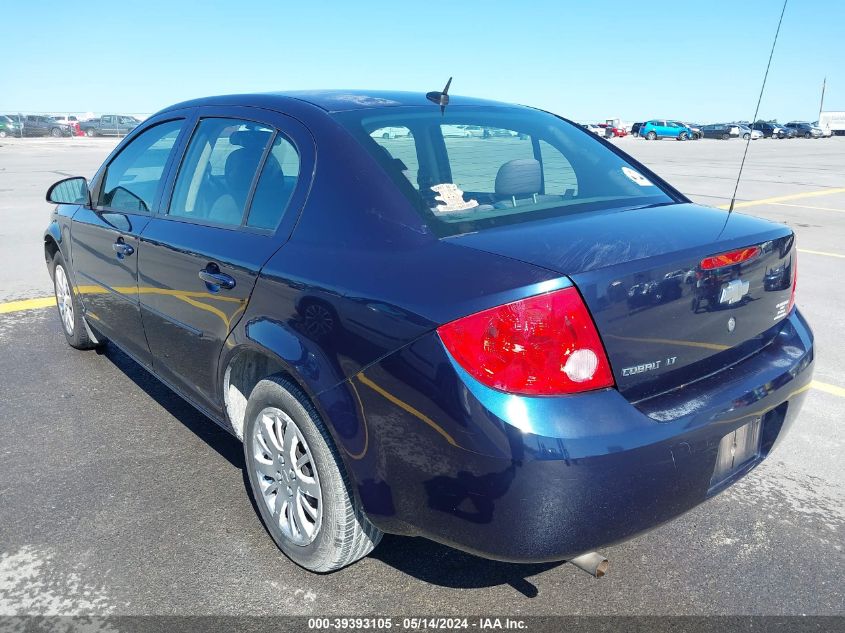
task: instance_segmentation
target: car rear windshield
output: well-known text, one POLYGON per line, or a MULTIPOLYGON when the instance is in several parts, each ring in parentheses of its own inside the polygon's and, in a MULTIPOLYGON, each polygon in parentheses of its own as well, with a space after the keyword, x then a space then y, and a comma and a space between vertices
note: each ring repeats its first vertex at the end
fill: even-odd
POLYGON ((595 135, 579 126, 542 111, 514 107, 448 106, 443 114, 435 105, 431 107, 401 107, 356 110, 334 113, 336 117, 382 165, 437 235, 446 236, 577 213, 598 212, 611 209, 668 204, 680 201, 637 167, 596 139, 595 135))

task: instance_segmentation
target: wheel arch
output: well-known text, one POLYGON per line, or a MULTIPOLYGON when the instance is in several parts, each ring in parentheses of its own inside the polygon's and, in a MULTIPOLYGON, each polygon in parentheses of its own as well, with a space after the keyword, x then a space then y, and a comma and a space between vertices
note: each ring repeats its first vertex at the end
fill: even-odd
MULTIPOLYGON (((360 414, 362 404, 353 384, 346 380, 319 380, 328 373, 319 369, 311 361, 306 365, 292 360, 288 357, 294 342, 288 339, 286 348, 275 345, 264 337, 248 339, 227 349, 220 361, 220 383, 223 395, 223 413, 232 433, 243 442, 246 423, 245 416, 248 400, 252 391, 261 380, 275 376, 283 376, 299 387, 320 416, 337 448, 351 481, 354 495, 363 502, 359 482, 373 477, 371 460, 361 460, 367 451, 367 446, 374 444, 374 438, 370 438, 364 421, 360 414)), ((306 351, 301 358, 313 358, 313 354, 306 351)))
POLYGON ((52 279, 53 272, 51 264, 54 258, 56 253, 61 251, 60 245, 62 241, 61 229, 55 219, 48 227, 44 234, 44 255, 49 273, 52 279))
POLYGON ((317 345, 280 321, 266 318, 259 318, 251 320, 231 334, 224 347, 219 364, 218 383, 221 387, 224 413, 235 434, 242 440, 246 403, 253 388, 263 379, 276 375, 284 375, 300 387, 318 411, 329 429, 335 434, 334 421, 327 416, 321 405, 319 396, 345 380, 340 368, 328 360, 317 345))

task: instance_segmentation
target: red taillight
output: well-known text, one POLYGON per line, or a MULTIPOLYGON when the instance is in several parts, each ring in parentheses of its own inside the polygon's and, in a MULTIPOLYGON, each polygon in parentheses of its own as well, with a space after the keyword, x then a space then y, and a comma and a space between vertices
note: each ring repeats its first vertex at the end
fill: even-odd
POLYGON ((787 314, 789 314, 793 308, 795 304, 796 291, 797 287, 797 249, 793 250, 792 257, 793 278, 792 283, 792 289, 787 311, 787 314))
POLYGON ((608 359, 592 319, 577 290, 571 287, 510 303, 465 317, 439 327, 437 331, 443 343, 461 367, 484 385, 509 393, 532 395, 554 395, 574 393, 613 386, 614 382, 608 359))
POLYGON ((753 246, 704 258, 700 263, 700 267, 704 270, 709 270, 737 264, 747 261, 757 255, 760 251, 759 247, 753 246))

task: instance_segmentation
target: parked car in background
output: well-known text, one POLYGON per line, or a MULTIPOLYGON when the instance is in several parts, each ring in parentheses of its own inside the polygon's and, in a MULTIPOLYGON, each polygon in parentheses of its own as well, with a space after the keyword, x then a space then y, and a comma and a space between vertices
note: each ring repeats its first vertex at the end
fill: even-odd
POLYGON ((606 134, 606 129, 593 124, 586 123, 588 124, 581 124, 584 128, 600 137, 604 138, 606 134))
POLYGON ((383 127, 370 133, 373 138, 393 139, 400 137, 408 136, 409 132, 408 128, 400 127, 383 127))
POLYGON ((811 124, 821 130, 823 138, 829 138, 833 136, 833 131, 828 123, 820 126, 819 120, 811 124))
POLYGON ((7 115, 0 115, 0 138, 10 137, 17 137, 21 136, 21 126, 13 116, 7 115))
MULTIPOLYGON (((243 443, 244 477, 269 534, 288 557, 306 569, 327 573, 367 555, 386 532, 417 535, 498 561, 561 561, 628 538, 677 517, 734 484, 769 457, 794 424, 811 384, 816 353, 811 329, 795 303, 797 245, 792 228, 748 215, 696 205, 645 166, 554 115, 535 109, 452 95, 445 109, 424 93, 348 91, 224 96, 181 103, 152 116, 117 146, 92 179, 64 178, 46 192, 54 207, 41 243, 55 291, 60 328, 70 346, 89 350, 112 342, 243 443), (451 151, 467 141, 443 136, 444 126, 468 125, 513 131, 531 140, 495 136, 474 144, 484 151, 451 151), (392 153, 398 144, 369 134, 387 126, 412 130, 414 170, 392 153)), ((134 481, 110 482, 110 494, 130 495, 134 481)), ((131 443, 107 459, 136 460, 131 443)), ((168 440, 164 433, 143 438, 149 448, 168 440)), ((129 412, 145 405, 134 397, 123 404, 129 412)), ((83 408, 67 407, 62 416, 87 415, 83 408)), ((698 514, 723 512, 723 504, 713 503, 698 514)), ((57 351, 66 372, 74 360, 57 351)), ((738 489, 733 498, 751 498, 753 491, 738 489)))
POLYGON ((134 129, 141 121, 130 116, 120 115, 103 115, 101 117, 81 122, 80 126, 82 131, 85 135, 90 137, 97 136, 124 136, 134 129))
POLYGON ((702 138, 701 125, 696 123, 692 123, 680 122, 680 123, 688 128, 692 131, 692 139, 697 140, 702 138))
POLYGON ((71 136, 72 132, 71 127, 64 123, 59 122, 48 116, 40 115, 27 115, 22 119, 23 127, 23 136, 33 137, 42 136, 50 136, 54 137, 71 136))
POLYGON ((635 137, 639 136, 639 131, 641 128, 643 124, 643 122, 636 122, 632 124, 631 131, 630 130, 631 135, 635 137))
POLYGON ((781 139, 788 138, 794 138, 795 135, 794 130, 784 127, 772 122, 758 121, 751 125, 751 129, 758 131, 763 134, 764 137, 781 139))
POLYGON ((821 129, 807 122, 792 121, 785 124, 785 127, 793 129, 798 137, 802 137, 807 139, 816 138, 821 138, 823 134, 821 129))
POLYGON ((734 124, 716 123, 718 124, 709 124, 701 127, 702 138, 721 139, 726 140, 739 137, 740 131, 740 127, 734 124))
POLYGON ((670 120, 650 120, 642 125, 639 131, 639 135, 649 140, 653 140, 665 138, 673 138, 679 140, 688 140, 692 138, 693 133, 691 129, 679 122, 670 120))
POLYGON ((624 137, 629 133, 624 128, 618 127, 605 123, 598 123, 597 126, 605 131, 605 137, 609 138, 618 137, 624 137))
POLYGON ((739 129, 739 136, 744 140, 757 140, 764 137, 763 133, 758 130, 753 130, 748 124, 742 123, 734 123, 739 129))
POLYGON ((73 115, 53 115, 51 118, 59 123, 69 126, 74 136, 82 134, 79 122, 77 117, 73 115))

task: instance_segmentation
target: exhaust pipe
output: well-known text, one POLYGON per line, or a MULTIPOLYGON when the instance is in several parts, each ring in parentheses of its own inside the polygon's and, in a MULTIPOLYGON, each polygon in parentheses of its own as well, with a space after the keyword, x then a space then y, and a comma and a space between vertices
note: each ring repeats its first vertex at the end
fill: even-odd
POLYGON ((606 574, 609 566, 608 559, 602 555, 596 552, 591 552, 580 555, 569 560, 568 562, 599 579, 606 574))

